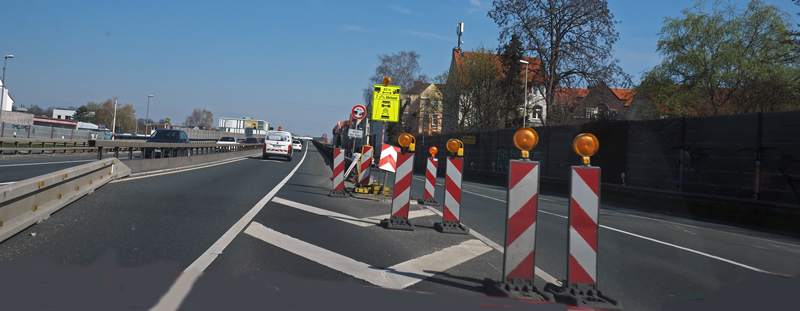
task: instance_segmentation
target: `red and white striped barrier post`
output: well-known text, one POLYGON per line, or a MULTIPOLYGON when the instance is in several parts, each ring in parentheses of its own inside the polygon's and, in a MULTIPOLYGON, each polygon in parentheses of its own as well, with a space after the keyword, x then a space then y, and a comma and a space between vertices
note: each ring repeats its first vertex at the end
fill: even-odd
POLYGON ((346 196, 347 194, 344 185, 344 149, 334 149, 333 151, 334 155, 333 160, 333 189, 329 196, 346 196))
POLYGON ((383 190, 386 186, 386 180, 389 172, 396 172, 397 154, 400 150, 400 148, 390 145, 386 144, 382 144, 382 148, 381 155, 379 161, 379 169, 384 170, 383 184, 380 184, 381 189, 381 193, 384 193, 383 190))
POLYGON ((397 155, 397 161, 395 175, 395 182, 390 217, 381 221, 381 226, 387 229, 395 229, 411 231, 414 230, 413 224, 409 222, 409 206, 413 165, 414 157, 413 150, 414 152, 413 136, 406 134, 402 134, 399 140, 400 146, 407 147, 409 152, 402 152, 397 155))
POLYGON ((606 310, 622 310, 621 305, 616 301, 604 295, 598 290, 597 281, 598 235, 599 223, 600 167, 590 166, 590 157, 595 154, 599 146, 599 142, 594 135, 584 133, 577 136, 573 142, 573 148, 582 158, 583 166, 573 166, 571 170, 570 199, 568 216, 569 220, 567 281, 561 286, 549 283, 544 289, 552 294, 557 302, 576 306, 606 310))
POLYGON ((370 185, 370 166, 372 162, 373 152, 373 147, 368 145, 362 146, 362 151, 360 159, 359 171, 358 184, 363 185, 370 185))
POLYGON ((420 204, 431 205, 438 205, 438 202, 435 201, 435 190, 437 174, 438 164, 438 160, 435 156, 439 149, 435 147, 431 147, 429 150, 431 157, 427 159, 426 172, 426 176, 423 199, 418 201, 420 204))
POLYGON ((469 229, 460 222, 461 199, 463 168, 463 144, 460 140, 452 139, 447 142, 447 148, 454 156, 446 159, 446 170, 445 191, 444 206, 443 221, 434 223, 434 228, 438 231, 445 233, 465 234, 469 234, 469 229))
POLYGON ((540 174, 540 162, 528 160, 529 151, 538 144, 538 136, 534 130, 526 127, 518 130, 514 137, 514 143, 521 151, 522 160, 510 160, 507 200, 506 226, 504 250, 503 277, 501 283, 488 278, 484 280, 484 287, 492 294, 520 299, 534 299, 544 301, 553 301, 552 297, 537 289, 534 284, 535 259, 536 225, 538 210, 538 198, 540 174))

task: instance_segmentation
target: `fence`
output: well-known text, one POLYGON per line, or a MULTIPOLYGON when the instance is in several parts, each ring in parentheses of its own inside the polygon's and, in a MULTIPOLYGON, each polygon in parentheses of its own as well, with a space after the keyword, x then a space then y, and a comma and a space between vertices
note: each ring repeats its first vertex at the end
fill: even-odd
POLYGON ((0 137, 33 138, 60 139, 75 139, 98 140, 110 140, 110 132, 105 131, 91 130, 69 129, 46 126, 39 125, 19 124, 8 122, 0 122, 0 137))
MULTIPOLYGON (((635 121, 600 121, 586 124, 535 128, 540 138, 538 145, 531 151, 531 159, 542 162, 542 178, 569 179, 569 167, 581 162, 570 146, 575 135, 584 132, 592 133, 599 139, 600 147, 591 164, 602 167, 602 181, 606 183, 672 191, 788 203, 800 203, 800 129, 800 111, 727 116, 635 121)), ((451 137, 465 141, 464 162, 465 176, 477 174, 496 175, 498 180, 506 180, 509 160, 519 158, 519 151, 514 147, 512 139, 516 129, 481 131, 418 137, 415 170, 424 173, 428 147, 435 146, 440 150, 438 156, 441 162, 449 154, 445 144, 451 137)))

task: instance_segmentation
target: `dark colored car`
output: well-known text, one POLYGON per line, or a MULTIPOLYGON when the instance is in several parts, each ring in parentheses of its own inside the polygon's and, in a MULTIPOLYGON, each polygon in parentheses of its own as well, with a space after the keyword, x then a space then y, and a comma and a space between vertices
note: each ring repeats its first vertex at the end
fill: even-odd
MULTIPOLYGON (((183 130, 167 129, 159 129, 154 132, 146 142, 153 143, 189 143, 190 141, 187 134, 183 130)), ((179 150, 175 149, 168 155, 162 155, 162 152, 167 152, 159 148, 149 148, 145 150, 144 157, 152 157, 156 158, 166 156, 177 156, 179 150)))
POLYGON ((242 142, 245 143, 249 144, 252 143, 259 143, 259 139, 255 137, 248 137, 242 142))

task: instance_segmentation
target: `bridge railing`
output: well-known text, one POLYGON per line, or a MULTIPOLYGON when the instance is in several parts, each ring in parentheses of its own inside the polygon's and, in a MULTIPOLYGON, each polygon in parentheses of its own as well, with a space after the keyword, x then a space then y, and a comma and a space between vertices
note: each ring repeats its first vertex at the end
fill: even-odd
POLYGON ((133 154, 136 150, 140 152, 140 159, 151 158, 163 158, 173 156, 179 157, 197 155, 204 155, 225 152, 234 152, 239 151, 254 150, 263 148, 263 144, 259 143, 241 143, 220 145, 214 142, 165 143, 114 140, 112 141, 91 141, 89 144, 97 150, 98 160, 103 159, 104 150, 111 150, 114 157, 118 158, 121 152, 126 153, 129 160, 133 160, 133 154))

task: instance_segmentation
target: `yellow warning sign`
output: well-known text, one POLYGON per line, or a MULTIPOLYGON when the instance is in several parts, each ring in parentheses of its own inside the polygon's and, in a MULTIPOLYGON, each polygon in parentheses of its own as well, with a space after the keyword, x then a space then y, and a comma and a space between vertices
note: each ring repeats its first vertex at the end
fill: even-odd
POLYGON ((374 121, 399 122, 400 94, 402 89, 398 86, 390 86, 378 85, 374 85, 372 119, 374 121))

